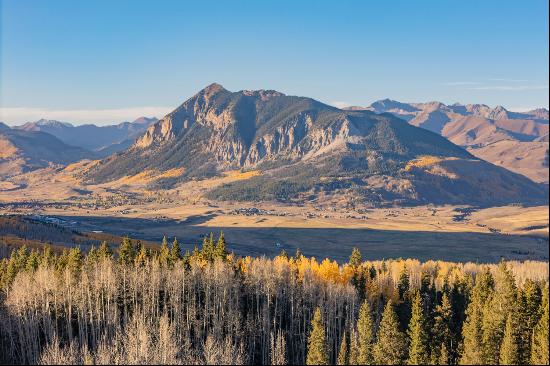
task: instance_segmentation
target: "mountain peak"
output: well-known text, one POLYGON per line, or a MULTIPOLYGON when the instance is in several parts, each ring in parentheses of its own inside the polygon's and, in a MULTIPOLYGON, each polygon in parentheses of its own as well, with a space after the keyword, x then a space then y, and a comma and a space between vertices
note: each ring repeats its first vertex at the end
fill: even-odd
POLYGON ((63 122, 55 120, 41 119, 37 121, 34 123, 38 126, 42 126, 59 127, 73 127, 73 125, 67 122, 63 122))
POLYGON ((149 124, 157 121, 159 119, 155 117, 148 117, 142 116, 140 117, 139 117, 132 122, 130 123, 137 124, 149 124))
POLYGON ((499 105, 493 109, 486 115, 488 118, 497 120, 498 119, 508 119, 509 117, 508 111, 503 107, 503 106, 499 105))
POLYGON ((537 118, 544 119, 548 119, 549 117, 549 110, 545 108, 539 108, 526 112, 526 114, 531 115, 537 118))
POLYGON ((211 84, 210 84, 204 88, 198 93, 203 94, 214 94, 219 92, 226 91, 226 90, 221 84, 217 83, 213 83, 211 84))
POLYGON ((241 91, 242 94, 248 96, 253 96, 258 97, 263 101, 269 100, 270 98, 277 97, 285 96, 286 95, 282 93, 274 90, 267 90, 262 89, 258 90, 245 90, 241 91))
POLYGON ((399 102, 391 99, 386 98, 381 100, 376 101, 369 106, 377 113, 381 113, 386 112, 390 110, 403 110, 409 112, 413 112, 418 110, 418 109, 406 103, 399 102))

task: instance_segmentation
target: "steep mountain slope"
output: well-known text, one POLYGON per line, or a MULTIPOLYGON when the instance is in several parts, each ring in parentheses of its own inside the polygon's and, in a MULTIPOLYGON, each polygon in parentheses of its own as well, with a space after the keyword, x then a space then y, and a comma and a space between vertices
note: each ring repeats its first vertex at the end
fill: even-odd
POLYGON ((262 172, 246 180, 216 188, 209 195, 214 199, 261 200, 327 200, 352 203, 356 201, 378 204, 392 202, 419 203, 423 202, 476 203, 493 203, 544 200, 546 196, 543 188, 522 177, 477 159, 464 150, 438 135, 411 125, 390 115, 381 115, 368 111, 344 111, 305 97, 287 96, 279 92, 267 90, 231 92, 216 84, 212 84, 198 93, 155 124, 127 151, 117 154, 92 167, 84 178, 91 183, 104 182, 150 170, 165 171, 176 168, 183 169, 180 176, 171 178, 164 184, 172 184, 181 181, 209 177, 231 170, 258 170, 262 172))
POLYGON ((14 128, 27 131, 40 131, 48 133, 55 136, 65 143, 71 145, 98 152, 98 156, 105 157, 117 152, 125 149, 132 145, 136 138, 143 134, 149 126, 158 120, 154 118, 141 117, 132 122, 123 122, 117 125, 103 126, 98 126, 91 124, 75 126, 69 123, 43 119, 35 122, 30 122, 14 128))
POLYGON ((407 121, 411 124, 440 134, 456 144, 465 147, 475 156, 524 175, 537 182, 548 183, 548 166, 544 163, 548 152, 548 143, 544 144, 544 140, 549 131, 548 110, 543 108, 522 113, 512 112, 500 106, 492 108, 482 104, 473 104, 463 105, 459 104, 447 105, 438 102, 420 103, 404 103, 386 99, 374 103, 364 108, 352 107, 353 110, 371 110, 377 113, 390 113, 407 121))
POLYGON ((84 149, 67 145, 57 138, 47 133, 40 132, 11 129, 5 125, 0 126, 0 177, 4 178, 10 176, 55 164, 65 165, 80 160, 97 158, 96 154, 84 149))

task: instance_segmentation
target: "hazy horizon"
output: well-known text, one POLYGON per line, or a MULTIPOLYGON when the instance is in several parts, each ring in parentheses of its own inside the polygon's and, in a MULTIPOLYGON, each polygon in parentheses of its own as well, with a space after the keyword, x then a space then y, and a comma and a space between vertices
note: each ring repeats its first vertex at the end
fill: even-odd
MULTIPOLYGON (((18 126, 30 122, 35 122, 42 119, 47 120, 53 120, 70 123, 76 126, 80 125, 93 124, 100 126, 110 125, 114 125, 125 122, 132 122, 140 117, 156 118, 160 119, 175 109, 179 105, 160 107, 136 107, 112 109, 78 110, 49 110, 45 108, 36 108, 0 107, 0 121, 10 126, 18 126), (4 119, 5 116, 9 117, 4 119)), ((396 99, 389 97, 370 101, 362 104, 352 104, 344 102, 334 101, 332 102, 320 101, 326 104, 339 108, 355 106, 361 106, 366 107, 375 102, 384 99, 396 99)), ((404 103, 442 102, 447 105, 457 104, 469 104, 456 101, 452 102, 447 102, 433 99, 435 100, 417 100, 411 101, 395 100, 404 103)), ((511 108, 504 106, 507 109, 513 112, 524 112, 538 108, 548 108, 547 104, 546 106, 535 106, 520 108, 511 108)), ((189 95, 182 100, 182 103, 193 95, 189 95)), ((501 104, 487 106, 493 108, 501 104)), ((262 88, 269 91, 272 88, 262 88)), ((485 104, 483 103, 472 103, 475 104, 485 104)), ((306 94, 301 96, 308 97, 306 94)))

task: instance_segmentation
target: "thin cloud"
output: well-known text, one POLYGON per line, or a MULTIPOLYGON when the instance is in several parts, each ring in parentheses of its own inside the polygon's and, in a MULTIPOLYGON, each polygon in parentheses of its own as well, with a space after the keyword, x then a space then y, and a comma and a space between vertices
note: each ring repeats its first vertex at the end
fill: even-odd
POLYGON ((492 78, 487 80, 491 81, 508 82, 528 82, 531 80, 521 79, 516 79, 498 78, 492 78))
POLYGON ((517 91, 540 90, 544 90, 548 89, 548 85, 500 85, 498 86, 482 86, 470 88, 470 90, 477 90, 498 91, 517 91))
POLYGON ((172 107, 150 106, 144 107, 137 107, 110 109, 75 109, 71 110, 25 107, 0 107, 0 121, 10 124, 19 124, 31 121, 35 121, 42 118, 69 122, 79 124, 87 123, 106 124, 111 124, 126 121, 132 121, 141 116, 161 118, 172 110, 172 107))
POLYGON ((447 82, 442 84, 442 85, 449 86, 466 86, 474 85, 478 85, 482 84, 480 82, 466 81, 456 81, 454 82, 447 82))

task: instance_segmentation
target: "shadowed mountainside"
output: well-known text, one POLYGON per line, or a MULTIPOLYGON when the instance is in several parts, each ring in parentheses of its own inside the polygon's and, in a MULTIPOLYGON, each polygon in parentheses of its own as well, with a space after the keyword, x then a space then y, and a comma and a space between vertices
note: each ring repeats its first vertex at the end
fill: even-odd
POLYGON ((32 170, 49 166, 50 164, 59 165, 66 165, 84 159, 90 159, 97 158, 96 153, 77 147, 67 145, 57 138, 47 133, 12 129, 5 125, 0 127, 0 177, 6 177, 11 176, 32 170))

